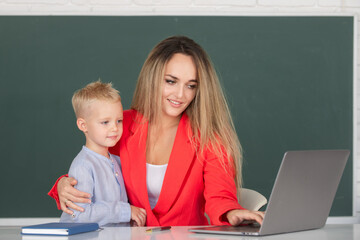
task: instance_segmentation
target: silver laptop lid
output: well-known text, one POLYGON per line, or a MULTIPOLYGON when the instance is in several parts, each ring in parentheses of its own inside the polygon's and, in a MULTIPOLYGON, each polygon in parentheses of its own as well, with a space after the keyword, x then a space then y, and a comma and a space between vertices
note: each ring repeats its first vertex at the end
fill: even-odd
POLYGON ((260 235, 272 234, 297 231, 320 228, 324 226, 328 216, 345 166, 350 153, 348 150, 318 150, 314 151, 292 151, 286 152, 281 165, 270 197, 265 216, 260 231, 260 235))

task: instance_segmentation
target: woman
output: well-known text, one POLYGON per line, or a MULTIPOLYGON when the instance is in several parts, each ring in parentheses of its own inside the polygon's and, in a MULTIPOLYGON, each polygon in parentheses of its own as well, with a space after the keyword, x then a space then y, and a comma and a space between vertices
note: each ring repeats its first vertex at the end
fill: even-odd
MULTIPOLYGON (((208 215, 212 224, 226 224, 237 225, 246 219, 262 223, 263 213, 245 210, 238 204, 236 190, 241 184, 241 158, 240 145, 234 128, 229 110, 216 73, 205 51, 191 39, 180 35, 163 40, 151 51, 141 70, 134 95, 131 110, 124 111, 123 136, 116 146, 112 148, 111 153, 120 155, 123 174, 129 200, 132 205, 147 209, 147 226, 168 225, 208 225, 204 210, 208 215)), ((87 202, 89 195, 78 191, 71 186, 77 184, 75 179, 64 177, 59 180, 50 192, 55 199, 59 198, 61 209, 69 214, 73 212, 66 207, 81 210, 74 202, 87 202)))

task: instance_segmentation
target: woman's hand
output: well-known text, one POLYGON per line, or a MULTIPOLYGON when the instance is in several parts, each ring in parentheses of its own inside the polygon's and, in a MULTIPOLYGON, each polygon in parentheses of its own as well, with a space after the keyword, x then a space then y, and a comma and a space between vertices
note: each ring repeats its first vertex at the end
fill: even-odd
POLYGON ((258 211, 243 210, 235 209, 236 210, 231 210, 226 213, 226 217, 229 223, 234 226, 238 225, 245 222, 257 222, 261 225, 264 217, 264 212, 258 211))
POLYGON ((67 208, 69 207, 75 210, 83 212, 85 210, 84 209, 75 204, 74 203, 74 202, 81 203, 91 203, 90 197, 89 193, 82 192, 74 188, 74 187, 77 183, 76 179, 69 177, 64 177, 59 180, 57 187, 60 205, 62 210, 66 213, 72 215, 73 213, 74 212, 67 208))

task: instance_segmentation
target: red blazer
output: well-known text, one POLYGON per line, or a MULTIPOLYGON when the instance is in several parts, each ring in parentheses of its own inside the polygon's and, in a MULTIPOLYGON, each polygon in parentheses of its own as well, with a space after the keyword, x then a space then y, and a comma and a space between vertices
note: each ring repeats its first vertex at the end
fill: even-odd
POLYGON ((212 224, 229 224, 226 220, 222 219, 222 215, 228 211, 234 209, 243 209, 238 203, 236 195, 236 186, 234 180, 234 172, 227 173, 222 166, 215 155, 208 151, 201 157, 197 155, 189 140, 192 134, 190 129, 189 120, 186 114, 183 114, 178 127, 173 147, 159 198, 157 204, 152 211, 148 199, 148 194, 146 184, 146 144, 148 125, 146 121, 134 110, 124 111, 123 132, 121 140, 110 151, 114 154, 120 154, 121 160, 121 166, 129 201, 132 205, 146 209, 147 213, 147 226, 207 225, 208 221, 204 215, 204 210, 209 215, 212 224))

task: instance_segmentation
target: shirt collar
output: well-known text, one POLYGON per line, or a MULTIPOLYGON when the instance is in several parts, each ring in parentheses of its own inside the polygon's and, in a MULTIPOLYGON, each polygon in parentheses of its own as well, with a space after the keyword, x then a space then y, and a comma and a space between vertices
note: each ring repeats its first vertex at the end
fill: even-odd
POLYGON ((85 146, 83 146, 83 150, 92 155, 107 162, 109 162, 113 163, 114 160, 115 162, 115 160, 112 155, 108 152, 109 156, 109 158, 107 158, 104 156, 90 149, 85 146))

